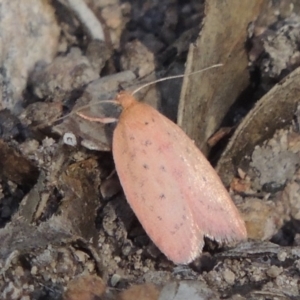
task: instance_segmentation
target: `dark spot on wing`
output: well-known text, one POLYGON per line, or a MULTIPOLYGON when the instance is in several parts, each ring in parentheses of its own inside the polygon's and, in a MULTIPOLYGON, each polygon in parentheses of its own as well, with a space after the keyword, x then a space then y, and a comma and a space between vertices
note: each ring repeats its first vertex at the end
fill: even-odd
POLYGON ((161 146, 160 145, 157 149, 159 153, 162 153, 163 151, 161 146))
POLYGON ((186 152, 189 153, 191 152, 190 147, 186 147, 186 152))
POLYGON ((130 174, 131 176, 134 181, 138 180, 138 178, 135 174, 134 172, 130 171, 130 174))
MULTIPOLYGON (((145 182, 145 180, 143 180, 139 182, 140 189, 141 188, 144 186, 145 182)), ((144 197, 143 196, 143 198, 144 198, 144 197)))
POLYGON ((175 147, 171 144, 173 143, 167 142, 169 143, 165 143, 161 145, 160 144, 157 148, 157 151, 160 153, 167 153, 169 151, 173 151, 171 150, 175 147))
POLYGON ((159 198, 162 200, 166 198, 165 193, 164 195, 163 193, 159 195, 159 198))
POLYGON ((165 166, 161 165, 160 168, 161 171, 166 172, 166 170, 165 166))
POLYGON ((176 176, 178 178, 182 178, 183 175, 182 170, 176 169, 175 168, 173 172, 174 176, 176 176))
POLYGON ((130 159, 133 160, 135 159, 136 155, 135 153, 131 153, 130 155, 130 159))
POLYGON ((175 228, 177 232, 180 228, 181 227, 183 226, 183 223, 179 223, 181 224, 175 224, 174 228, 175 228))

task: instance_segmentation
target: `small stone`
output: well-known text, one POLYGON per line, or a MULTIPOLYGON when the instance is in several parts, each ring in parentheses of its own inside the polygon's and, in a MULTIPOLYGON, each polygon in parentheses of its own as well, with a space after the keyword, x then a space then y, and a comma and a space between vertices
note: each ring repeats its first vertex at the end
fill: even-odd
POLYGON ((220 299, 217 294, 204 283, 202 282, 190 280, 190 281, 171 282, 166 284, 163 288, 159 296, 159 300, 167 300, 171 299, 182 300, 180 299, 197 300, 220 299))
POLYGON ((223 272, 223 274, 224 280, 229 284, 234 284, 235 280, 235 275, 231 270, 227 269, 223 272))
POLYGON ((282 262, 284 262, 285 261, 287 257, 287 253, 284 251, 279 251, 279 253, 277 255, 278 260, 282 262))
POLYGON ((88 257, 88 256, 85 252, 77 250, 75 253, 76 256, 79 262, 86 262, 88 257))
POLYGON ((15 275, 19 277, 23 276, 24 274, 24 270, 21 266, 17 266, 15 270, 15 275))
POLYGON ((121 26, 122 18, 122 14, 120 6, 120 4, 115 4, 117 5, 111 5, 104 8, 103 7, 102 14, 102 15, 105 20, 106 24, 109 28, 116 29, 120 26, 121 26))
POLYGON ((112 287, 115 287, 118 283, 120 281, 121 277, 119 274, 113 274, 111 278, 111 283, 112 287))
POLYGON ((37 273, 37 267, 35 266, 34 265, 31 269, 31 273, 32 275, 36 275, 37 273))
POLYGON ((132 251, 133 246, 131 241, 130 240, 126 240, 128 241, 125 241, 123 246, 122 247, 122 253, 124 256, 128 256, 132 251))
POLYGON ((300 260, 296 260, 294 263, 295 268, 299 271, 300 271, 300 260))
POLYGON ((73 147, 77 145, 77 140, 75 135, 71 132, 66 132, 63 136, 63 140, 64 144, 68 145, 73 146, 73 147))
POLYGON ((116 256, 115 255, 114 259, 116 263, 122 262, 120 261, 122 260, 121 257, 117 256, 116 256))
POLYGON ((95 266, 94 263, 90 262, 86 264, 87 269, 90 273, 94 271, 95 270, 95 266))
POLYGON ((270 267, 266 272, 267 275, 272 278, 275 278, 283 272, 283 268, 282 267, 278 267, 274 265, 270 267))
POLYGON ((140 270, 142 266, 141 267, 141 262, 135 262, 134 265, 134 269, 136 270, 140 270))
POLYGON ((155 70, 155 59, 153 54, 144 44, 137 40, 129 42, 125 45, 124 53, 121 58, 120 63, 121 61, 121 66, 123 70, 130 70, 137 73, 139 77, 143 77, 149 74, 155 70))

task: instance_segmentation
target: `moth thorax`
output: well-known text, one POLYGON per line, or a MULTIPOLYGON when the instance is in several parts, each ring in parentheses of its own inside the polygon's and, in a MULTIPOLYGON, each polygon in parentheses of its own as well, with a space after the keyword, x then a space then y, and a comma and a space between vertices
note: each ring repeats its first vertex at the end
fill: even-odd
POLYGON ((125 109, 132 105, 136 102, 135 98, 129 93, 125 91, 122 91, 117 95, 116 99, 124 109, 125 109))

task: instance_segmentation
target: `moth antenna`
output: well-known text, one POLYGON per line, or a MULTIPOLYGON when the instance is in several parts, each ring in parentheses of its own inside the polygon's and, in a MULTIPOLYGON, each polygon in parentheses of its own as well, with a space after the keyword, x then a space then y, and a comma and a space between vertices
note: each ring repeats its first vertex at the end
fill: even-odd
MULTIPOLYGON (((162 78, 143 85, 132 92, 132 95, 136 94, 139 91, 146 87, 150 86, 159 82, 162 82, 168 80, 179 78, 183 78, 184 76, 188 76, 196 74, 215 68, 223 66, 222 62, 221 64, 216 64, 200 70, 186 74, 170 76, 165 78, 162 78)), ((119 101, 113 100, 101 100, 101 102, 98 102, 92 103, 82 106, 74 111, 71 112, 64 116, 49 121, 49 122, 42 124, 41 124, 36 127, 40 127, 43 125, 50 125, 54 123, 65 119, 75 114, 79 115, 78 114, 81 110, 95 105, 99 105, 99 103, 115 103, 116 105, 120 105, 119 101)))
POLYGON ((164 78, 159 79, 145 84, 133 91, 132 94, 133 95, 138 92, 142 89, 146 87, 150 86, 159 82, 160 82, 173 79, 179 78, 183 78, 183 77, 192 75, 200 73, 211 69, 223 66, 223 65, 221 62, 220 64, 216 64, 206 68, 193 72, 192 72, 188 74, 184 74, 171 76, 164 78))
POLYGON ((54 123, 65 119, 73 115, 78 114, 82 110, 89 107, 98 105, 104 103, 113 103, 117 105, 120 105, 118 101, 114 100, 102 100, 99 102, 91 103, 84 105, 77 109, 73 111, 72 111, 64 116, 48 121, 50 122, 44 123, 43 123, 37 126, 39 127, 43 125, 49 124, 50 125, 54 123))

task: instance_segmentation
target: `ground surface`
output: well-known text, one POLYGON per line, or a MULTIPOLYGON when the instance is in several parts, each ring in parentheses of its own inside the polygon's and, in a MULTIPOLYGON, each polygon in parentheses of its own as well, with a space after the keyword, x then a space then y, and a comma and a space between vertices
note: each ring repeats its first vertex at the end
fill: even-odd
MULTIPOLYGON (((93 299, 98 295, 105 299, 299 299, 299 273, 300 263, 299 230, 300 213, 299 184, 300 143, 297 86, 300 61, 300 9, 295 1, 270 1, 261 11, 258 20, 244 37, 249 63, 250 80, 245 93, 241 93, 226 117, 220 131, 210 141, 217 146, 211 151, 212 162, 218 162, 221 177, 226 183, 247 227, 249 240, 236 245, 223 245, 207 240, 202 256, 187 266, 176 266, 160 252, 147 236, 126 201, 114 170, 114 165, 110 151, 113 126, 91 122, 75 115, 74 110, 88 103, 111 98, 121 89, 133 89, 142 83, 164 76, 183 73, 189 45, 196 41, 205 18, 205 4, 199 1, 90 1, 88 6, 103 26, 88 23, 94 21, 83 7, 76 8, 73 1, 41 1, 39 5, 28 2, 19 12, 12 1, 4 1, 1 14, 5 17, 0 25, 5 30, 1 41, 3 48, 1 87, 2 91, 0 118, 0 267, 0 285, 1 299, 93 299), (230 160, 233 170, 228 176, 223 167, 230 160), (52 122, 73 110, 73 114, 58 122, 52 122), (228 133, 232 137, 228 148, 223 149, 228 140, 228 133), (244 140, 253 142, 253 147, 248 149, 244 140)), ((170 82, 142 91, 139 97, 161 111, 171 119, 176 120, 181 81, 170 82)), ((95 105, 82 110, 90 116, 119 116, 119 109, 106 103, 101 108, 95 105)))

